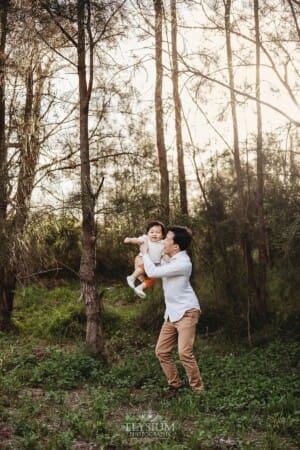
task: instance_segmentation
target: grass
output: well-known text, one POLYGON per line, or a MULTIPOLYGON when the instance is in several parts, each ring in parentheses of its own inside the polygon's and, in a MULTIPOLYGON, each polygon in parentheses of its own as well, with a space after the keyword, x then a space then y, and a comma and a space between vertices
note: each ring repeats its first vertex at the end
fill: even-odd
MULTIPOLYGON (((221 337, 197 336, 195 351, 207 389, 204 393, 193 394, 186 385, 180 396, 170 401, 166 397, 166 382, 154 354, 154 347, 160 322, 161 298, 157 289, 144 301, 135 298, 128 288, 120 286, 105 290, 104 297, 107 358, 102 361, 96 359, 84 349, 84 312, 77 287, 63 287, 50 290, 34 286, 18 291, 14 323, 18 333, 0 336, 0 449, 67 449, 170 449, 174 450, 193 449, 299 449, 299 372, 299 344, 292 339, 286 340, 278 338, 252 349, 224 341, 221 337)), ((185 376, 179 363, 179 371, 185 376)))

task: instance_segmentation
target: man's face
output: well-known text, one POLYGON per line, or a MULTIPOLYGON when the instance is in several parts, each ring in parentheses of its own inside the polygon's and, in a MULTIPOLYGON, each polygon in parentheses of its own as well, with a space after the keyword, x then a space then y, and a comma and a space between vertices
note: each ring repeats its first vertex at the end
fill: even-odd
POLYGON ((175 248, 174 239, 174 233, 171 231, 169 231, 166 236, 164 246, 164 250, 167 255, 172 256, 174 253, 174 246, 175 248))

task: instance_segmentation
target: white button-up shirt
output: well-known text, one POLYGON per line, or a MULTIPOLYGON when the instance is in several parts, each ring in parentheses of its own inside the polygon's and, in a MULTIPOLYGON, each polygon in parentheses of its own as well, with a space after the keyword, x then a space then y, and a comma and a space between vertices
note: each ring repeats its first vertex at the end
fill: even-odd
POLYGON ((166 307, 164 318, 165 320, 169 319, 172 323, 180 320, 186 311, 193 308, 200 310, 199 302, 195 293, 190 283, 190 278, 192 270, 192 263, 186 251, 180 251, 167 262, 163 261, 161 266, 155 266, 147 253, 143 255, 143 260, 146 274, 150 277, 158 278, 162 278, 163 287, 166 307))

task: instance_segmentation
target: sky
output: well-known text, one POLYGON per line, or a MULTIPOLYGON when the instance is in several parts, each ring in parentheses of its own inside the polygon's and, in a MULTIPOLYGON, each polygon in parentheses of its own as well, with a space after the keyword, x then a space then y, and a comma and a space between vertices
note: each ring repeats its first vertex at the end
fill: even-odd
MULTIPOLYGON (((191 90, 202 78, 191 78, 182 72, 180 76, 181 97, 184 115, 189 125, 189 131, 183 125, 183 135, 187 148, 191 148, 190 132, 194 143, 199 150, 198 159, 199 168, 203 168, 211 157, 225 149, 224 139, 232 147, 232 127, 228 105, 229 99, 229 91, 215 85, 201 85, 197 95, 191 90), (200 109, 195 104, 196 100, 200 109)), ((204 10, 196 6, 194 10, 179 4, 178 11, 178 24, 187 24, 188 28, 180 28, 178 39, 178 50, 191 65, 209 75, 227 83, 226 51, 223 33, 202 29, 212 24, 207 21, 206 13, 214 18, 213 11, 208 8, 204 10), (217 72, 214 65, 209 67, 203 54, 210 55, 217 55, 219 70, 217 72)), ((154 109, 149 113, 149 108, 154 102, 155 69, 154 58, 154 39, 150 36, 146 39, 137 39, 136 33, 142 34, 142 28, 132 31, 131 36, 120 42, 111 55, 113 61, 129 66, 128 71, 118 73, 120 80, 131 79, 131 83, 140 93, 140 101, 134 106, 141 114, 150 114, 145 130, 155 139, 155 122, 154 109), (143 67, 133 69, 133 65, 142 59, 143 67)), ((278 81, 265 56, 261 53, 261 99, 282 109, 295 119, 300 121, 300 113, 278 81)), ((170 79, 165 69, 164 85, 165 133, 170 165, 176 171, 176 157, 174 119, 172 105, 172 87, 170 79)), ((256 132, 256 119, 255 102, 250 100, 244 101, 242 96, 236 97, 241 104, 238 110, 239 141, 251 140, 256 132)), ((234 64, 235 80, 237 85, 249 84, 253 86, 255 82, 255 66, 245 65, 242 56, 247 53, 247 49, 239 50, 243 44, 243 40, 232 37, 232 46, 235 53, 234 64)), ((77 93, 77 74, 63 69, 57 78, 55 86, 58 95, 64 96, 68 89, 71 97, 76 101, 77 93)), ((248 0, 234 1, 234 20, 240 20, 238 28, 249 35, 248 20, 252 20, 252 3, 248 0), (241 13, 246 13, 248 17, 245 23, 239 18, 241 13)), ((275 131, 286 124, 287 119, 263 105, 262 110, 264 132, 275 131)), ((68 180, 57 180, 57 196, 66 197, 76 184, 76 179, 68 180)), ((196 179, 191 158, 191 150, 187 150, 185 156, 187 178, 191 183, 196 179)), ((170 68, 170 58, 166 51, 170 46, 170 27, 168 24, 168 32, 164 34, 164 65, 170 68)), ((293 86, 294 74, 291 63, 287 65, 289 80, 293 86)), ((122 128, 120 114, 117 115, 115 126, 122 128)), ((262 30, 271 25, 265 19, 261 21, 262 30)), ((295 58, 294 63, 300 71, 300 58, 295 58)), ((277 68, 283 76, 283 66, 279 64, 277 68)), ((36 198, 38 203, 41 194, 36 191, 36 198)), ((135 24, 146 28, 143 21, 135 24)), ((296 57, 297 43, 292 50, 296 57)), ((209 0, 208 4, 215 5, 215 0, 209 0)), ((185 68, 181 63, 181 69, 185 68)))

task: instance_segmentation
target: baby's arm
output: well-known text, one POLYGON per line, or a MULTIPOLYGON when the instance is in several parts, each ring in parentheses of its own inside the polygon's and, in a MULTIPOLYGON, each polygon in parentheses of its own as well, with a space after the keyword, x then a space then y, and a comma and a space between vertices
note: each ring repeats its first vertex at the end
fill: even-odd
POLYGON ((140 245, 142 244, 141 240, 139 238, 131 237, 127 237, 124 239, 124 243, 125 243, 140 245))

